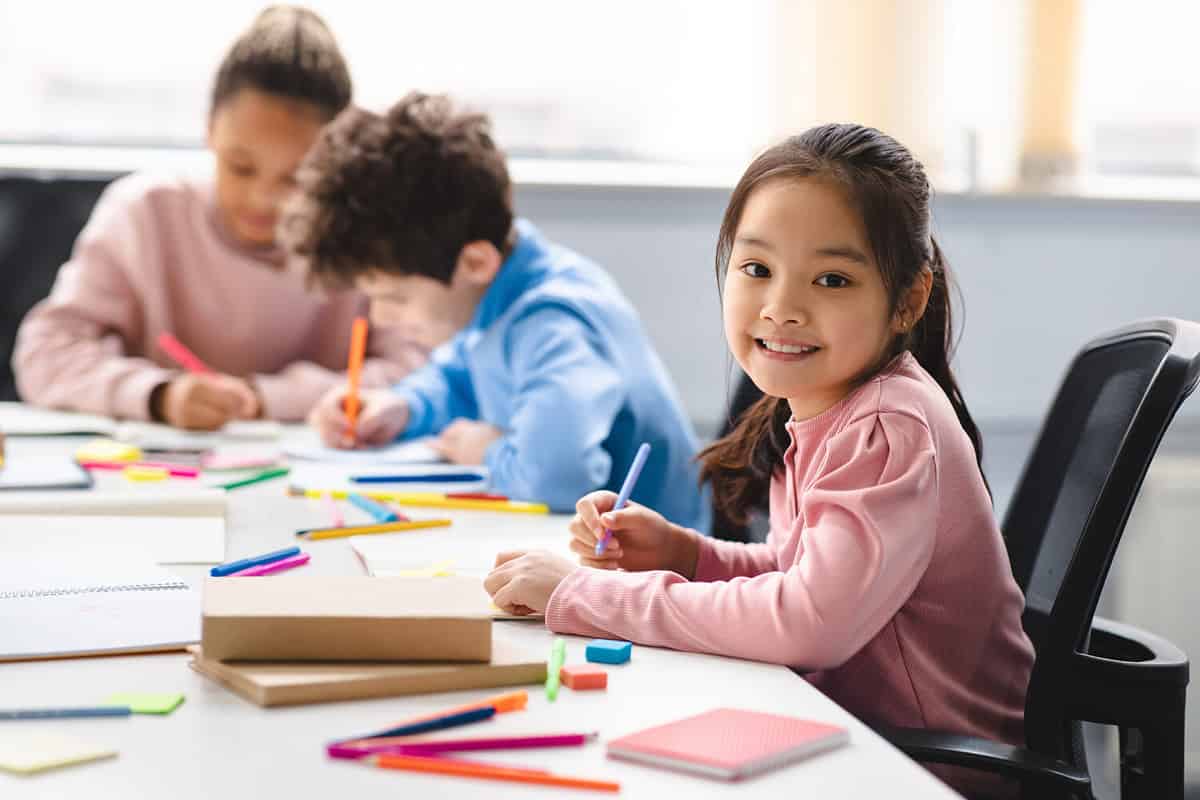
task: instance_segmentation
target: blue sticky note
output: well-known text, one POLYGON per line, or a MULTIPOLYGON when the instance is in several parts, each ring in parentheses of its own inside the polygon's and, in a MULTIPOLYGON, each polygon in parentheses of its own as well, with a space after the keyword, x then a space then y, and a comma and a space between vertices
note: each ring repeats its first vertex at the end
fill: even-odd
POLYGON ((596 663, 619 664, 628 662, 631 656, 632 644, 627 641, 618 641, 597 639, 588 643, 585 652, 587 661, 596 663))

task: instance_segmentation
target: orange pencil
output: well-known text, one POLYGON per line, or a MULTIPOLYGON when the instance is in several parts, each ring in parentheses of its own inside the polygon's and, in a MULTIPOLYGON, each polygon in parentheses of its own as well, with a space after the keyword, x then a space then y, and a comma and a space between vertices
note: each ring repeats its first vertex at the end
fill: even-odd
POLYGON ((349 351, 347 376, 348 380, 348 389, 344 405, 350 436, 353 441, 356 437, 355 429, 360 408, 359 387, 366 346, 368 330, 367 318, 359 317, 354 320, 349 351))
POLYGON ((442 757, 410 756, 386 754, 367 758, 369 762, 384 768, 524 783, 613 792, 620 792, 620 784, 616 782, 562 776, 544 772, 442 757))

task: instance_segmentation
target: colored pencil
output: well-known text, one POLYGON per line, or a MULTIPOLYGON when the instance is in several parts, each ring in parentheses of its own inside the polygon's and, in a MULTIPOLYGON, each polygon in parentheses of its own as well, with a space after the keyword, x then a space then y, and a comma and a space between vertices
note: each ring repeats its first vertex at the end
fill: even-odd
POLYGON ((295 535, 312 540, 318 540, 363 535, 383 534, 450 526, 453 522, 448 519, 427 519, 423 520, 409 520, 353 526, 345 526, 338 528, 327 528, 309 529, 297 531, 295 535))
POLYGON ((359 317, 353 321, 347 371, 348 387, 344 407, 350 437, 352 441, 356 441, 356 427, 360 406, 359 387, 367 340, 368 330, 367 318, 359 317))
POLYGON ((263 576, 298 567, 308 563, 311 556, 305 552, 291 557, 276 561, 251 567, 241 571, 233 573, 229 577, 248 577, 263 576))
POLYGON ((172 360, 189 372, 200 374, 212 374, 213 370, 173 335, 167 332, 162 332, 158 338, 158 344, 172 360))
POLYGON ((228 490, 236 489, 247 486, 285 476, 290 472, 290 467, 280 467, 262 471, 250 477, 219 484, 214 487, 228 490))
POLYGON ((367 762, 383 768, 513 782, 613 792, 620 792, 620 784, 616 782, 560 776, 537 770, 521 769, 436 756, 380 755, 368 757, 367 762))

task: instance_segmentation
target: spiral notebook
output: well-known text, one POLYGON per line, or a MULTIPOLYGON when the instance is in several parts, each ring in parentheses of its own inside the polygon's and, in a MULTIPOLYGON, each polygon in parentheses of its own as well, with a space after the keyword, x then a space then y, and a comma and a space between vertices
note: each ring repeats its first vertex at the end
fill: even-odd
POLYGON ((88 561, 69 562, 39 558, 6 558, 0 565, 0 662, 180 650, 200 640, 200 595, 177 576, 152 564, 134 565, 88 561))

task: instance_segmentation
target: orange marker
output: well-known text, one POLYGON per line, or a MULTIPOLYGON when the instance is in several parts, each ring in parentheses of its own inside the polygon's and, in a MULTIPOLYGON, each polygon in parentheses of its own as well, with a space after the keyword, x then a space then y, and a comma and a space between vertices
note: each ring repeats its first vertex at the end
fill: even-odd
POLYGON ((358 316, 353 323, 348 362, 348 389, 344 404, 344 409, 348 423, 349 433, 352 441, 356 440, 356 434, 355 429, 360 408, 359 387, 366 346, 368 330, 368 323, 366 318, 358 316))
POLYGON ((368 762, 384 768, 524 783, 613 792, 619 792, 620 784, 616 782, 568 777, 527 769, 515 768, 438 756, 430 757, 387 754, 368 758, 368 762))

